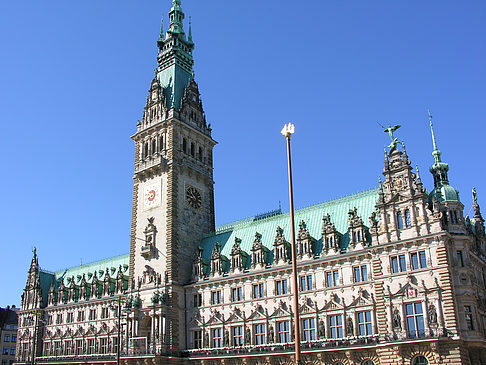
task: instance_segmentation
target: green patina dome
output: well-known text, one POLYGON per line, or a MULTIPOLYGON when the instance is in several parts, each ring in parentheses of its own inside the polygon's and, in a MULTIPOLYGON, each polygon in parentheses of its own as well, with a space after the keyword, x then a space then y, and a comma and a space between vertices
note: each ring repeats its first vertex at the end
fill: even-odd
POLYGON ((449 201, 460 201, 459 196, 459 192, 451 186, 449 185, 444 185, 433 189, 431 193, 429 195, 429 200, 430 202, 433 196, 436 200, 440 202, 449 201))

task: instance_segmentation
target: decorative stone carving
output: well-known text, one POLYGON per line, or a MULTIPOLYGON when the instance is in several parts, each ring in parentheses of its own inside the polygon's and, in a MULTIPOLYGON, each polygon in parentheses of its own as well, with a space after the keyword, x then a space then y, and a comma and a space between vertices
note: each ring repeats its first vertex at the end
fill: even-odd
POLYGON ((341 234, 337 230, 335 226, 331 221, 331 217, 329 213, 323 216, 323 225, 322 229, 323 241, 323 250, 327 253, 332 250, 336 252, 340 251, 341 247, 340 248, 341 234))
POLYGON ((393 316, 392 321, 393 329, 401 331, 402 327, 401 321, 401 317, 399 312, 397 308, 393 312, 393 316))
POLYGON ((141 255, 146 258, 146 259, 154 256, 156 251, 156 235, 157 231, 156 227, 154 224, 155 217, 151 217, 149 218, 148 219, 148 224, 144 231, 145 237, 145 243, 141 248, 141 255))
POLYGON ((297 237, 297 252, 298 258, 303 259, 313 259, 315 252, 315 239, 311 237, 307 228, 306 224, 303 219, 299 224, 299 231, 297 237))

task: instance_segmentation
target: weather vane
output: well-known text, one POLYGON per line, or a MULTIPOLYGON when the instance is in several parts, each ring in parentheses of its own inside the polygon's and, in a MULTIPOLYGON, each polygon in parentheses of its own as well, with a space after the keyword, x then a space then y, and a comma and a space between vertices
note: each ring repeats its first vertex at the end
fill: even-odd
POLYGON ((388 133, 392 141, 388 147, 390 148, 390 152, 391 152, 395 149, 396 149, 397 144, 401 144, 401 143, 393 134, 395 131, 401 127, 401 125, 397 125, 393 126, 390 124, 389 123, 388 127, 385 127, 379 123, 378 123, 384 130, 385 133, 388 133))

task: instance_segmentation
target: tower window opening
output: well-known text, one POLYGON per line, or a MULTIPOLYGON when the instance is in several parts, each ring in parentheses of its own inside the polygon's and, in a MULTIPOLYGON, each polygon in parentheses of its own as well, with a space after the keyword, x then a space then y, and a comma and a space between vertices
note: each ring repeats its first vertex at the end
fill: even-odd
POLYGON ((407 228, 411 226, 411 220, 410 211, 411 210, 407 209, 405 211, 405 224, 407 228))
POLYGON ((454 210, 453 213, 455 219, 455 223, 458 224, 459 222, 458 218, 457 211, 454 210))
POLYGON ((198 153, 198 157, 199 161, 202 161, 203 157, 202 154, 203 156, 203 152, 202 147, 199 147, 198 153))
POLYGON ((148 156, 149 152, 149 147, 148 142, 146 142, 144 143, 143 158, 146 158, 148 156))
POLYGON ((403 220, 402 213, 400 210, 397 214, 397 223, 398 229, 402 229, 404 228, 404 224, 403 220))
POLYGON ((160 136, 159 139, 159 151, 161 151, 165 148, 163 148, 164 142, 163 136, 160 136))
POLYGON ((151 144, 152 144, 151 148, 151 152, 153 155, 156 151, 156 140, 154 139, 153 138, 151 144))
POLYGON ((195 147, 194 143, 191 143, 191 150, 190 152, 192 157, 195 157, 195 147))
POLYGON ((186 138, 183 138, 183 142, 182 147, 184 153, 187 153, 187 142, 186 138))

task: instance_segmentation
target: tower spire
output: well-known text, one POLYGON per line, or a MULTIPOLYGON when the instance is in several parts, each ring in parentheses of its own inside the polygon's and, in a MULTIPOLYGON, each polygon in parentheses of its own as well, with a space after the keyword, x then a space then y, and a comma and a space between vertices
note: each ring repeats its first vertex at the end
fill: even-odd
POLYGON ((428 109, 429 122, 430 126, 431 133, 432 137, 433 145, 434 150, 433 150, 432 154, 434 158, 435 163, 440 163, 441 161, 441 157, 440 159, 441 153, 437 147, 436 139, 433 127, 432 118, 432 116, 430 112, 430 109, 428 109))

